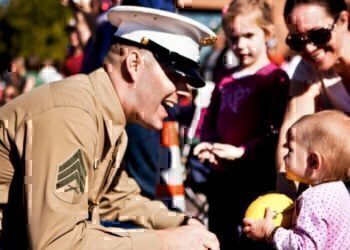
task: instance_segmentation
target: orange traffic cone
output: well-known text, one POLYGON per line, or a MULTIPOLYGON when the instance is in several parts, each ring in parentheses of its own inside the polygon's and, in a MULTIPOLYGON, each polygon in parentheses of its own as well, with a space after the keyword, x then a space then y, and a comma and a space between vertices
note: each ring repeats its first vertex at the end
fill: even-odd
POLYGON ((161 143, 163 147, 169 149, 170 153, 170 166, 167 168, 162 170, 161 174, 165 182, 166 183, 158 183, 156 193, 158 198, 166 202, 166 203, 170 202, 176 208, 182 211, 185 211, 185 193, 184 184, 185 168, 181 161, 181 157, 180 153, 179 142, 178 123, 175 121, 165 121, 163 125, 161 136, 161 143))

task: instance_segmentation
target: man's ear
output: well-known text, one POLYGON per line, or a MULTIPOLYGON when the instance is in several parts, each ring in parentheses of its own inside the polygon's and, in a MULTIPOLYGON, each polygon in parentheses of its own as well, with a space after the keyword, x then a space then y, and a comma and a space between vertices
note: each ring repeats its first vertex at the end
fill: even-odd
POLYGON ((142 66, 142 62, 141 57, 142 59, 140 52, 136 50, 131 50, 127 56, 126 57, 124 63, 124 71, 126 71, 128 78, 127 78, 129 82, 134 82, 137 80, 138 74, 142 66))
POLYGON ((307 167, 313 170, 319 170, 321 167, 322 163, 322 159, 320 154, 316 152, 310 152, 307 158, 307 167))

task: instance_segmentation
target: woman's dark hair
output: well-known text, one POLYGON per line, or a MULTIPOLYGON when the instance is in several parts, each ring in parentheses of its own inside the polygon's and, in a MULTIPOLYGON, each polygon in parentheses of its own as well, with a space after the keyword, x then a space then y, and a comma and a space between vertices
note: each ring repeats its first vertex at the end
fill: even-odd
POLYGON ((306 4, 311 4, 321 6, 325 8, 329 14, 335 18, 343 11, 347 11, 347 5, 344 0, 287 0, 285 5, 284 12, 284 17, 286 21, 287 19, 293 10, 297 5, 306 4))

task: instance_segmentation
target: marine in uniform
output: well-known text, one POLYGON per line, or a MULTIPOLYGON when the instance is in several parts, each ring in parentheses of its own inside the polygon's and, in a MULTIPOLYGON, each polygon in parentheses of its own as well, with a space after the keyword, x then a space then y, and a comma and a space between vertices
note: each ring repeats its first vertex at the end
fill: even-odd
POLYGON ((110 22, 119 28, 115 35, 112 47, 105 60, 105 66, 88 75, 76 75, 54 83, 37 88, 29 93, 23 95, 0 109, 0 203, 4 206, 1 241, 4 249, 152 249, 170 248, 179 244, 179 249, 197 249, 218 248, 217 238, 196 223, 186 227, 182 225, 184 221, 184 215, 168 211, 162 203, 148 200, 140 195, 140 189, 134 180, 128 177, 121 164, 127 143, 127 138, 124 128, 127 122, 135 122, 147 127, 160 129, 166 114, 164 106, 177 103, 177 94, 186 88, 186 83, 198 88, 204 84, 198 73, 198 59, 200 46, 211 44, 215 41, 215 34, 204 26, 192 20, 173 13, 140 7, 120 6, 111 9, 108 15, 110 22), (141 228, 131 230, 115 227, 103 227, 100 221, 132 222, 141 228), (171 227, 174 231, 165 231, 171 227))

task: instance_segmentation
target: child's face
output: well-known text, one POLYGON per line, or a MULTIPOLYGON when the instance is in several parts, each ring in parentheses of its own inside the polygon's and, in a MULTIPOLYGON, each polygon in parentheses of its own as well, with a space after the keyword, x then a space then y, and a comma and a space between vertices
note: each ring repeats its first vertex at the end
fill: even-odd
POLYGON ((238 15, 227 25, 226 30, 227 37, 231 48, 239 60, 242 67, 254 66, 266 58, 267 53, 266 44, 266 37, 263 29, 258 26, 256 18, 255 13, 251 13, 247 15, 238 15))
POLYGON ((288 153, 284 157, 287 178, 292 180, 305 183, 309 183, 309 170, 307 166, 308 152, 305 146, 302 142, 303 142, 297 134, 295 129, 297 128, 293 127, 288 130, 287 137, 287 143, 288 153))

